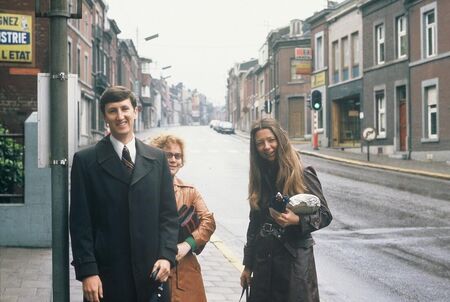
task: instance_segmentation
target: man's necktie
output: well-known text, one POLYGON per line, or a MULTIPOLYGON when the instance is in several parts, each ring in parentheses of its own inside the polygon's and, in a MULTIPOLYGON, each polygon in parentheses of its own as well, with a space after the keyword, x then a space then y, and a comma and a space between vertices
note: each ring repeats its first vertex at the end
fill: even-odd
POLYGON ((132 173, 134 168, 134 164, 131 159, 130 153, 127 147, 125 146, 124 146, 122 154, 122 163, 124 164, 128 171, 131 176, 132 173))

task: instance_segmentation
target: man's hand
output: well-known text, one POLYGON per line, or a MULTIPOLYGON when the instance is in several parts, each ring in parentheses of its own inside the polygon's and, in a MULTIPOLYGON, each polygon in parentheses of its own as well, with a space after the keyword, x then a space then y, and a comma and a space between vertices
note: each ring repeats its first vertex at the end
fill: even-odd
POLYGON ((159 270, 157 275, 155 279, 161 282, 166 282, 170 274, 170 263, 168 260, 164 259, 160 259, 155 262, 152 272, 156 270, 159 270))
POLYGON ((182 243, 177 244, 178 252, 176 256, 176 260, 179 261, 191 250, 191 246, 186 242, 182 242, 182 243))
POLYGON ((276 223, 282 227, 286 227, 290 225, 298 225, 300 221, 300 217, 293 212, 289 209, 288 209, 283 213, 281 213, 271 208, 269 208, 270 214, 272 218, 276 221, 276 223))
POLYGON ((87 300, 91 302, 99 302, 101 297, 102 298, 103 298, 103 294, 102 283, 98 275, 93 275, 95 276, 90 276, 83 279, 82 282, 82 286, 84 297, 87 300))
POLYGON ((243 287, 243 288, 248 286, 249 288, 251 285, 251 279, 252 271, 250 269, 246 268, 245 267, 242 273, 241 272, 240 281, 241 287, 243 287))

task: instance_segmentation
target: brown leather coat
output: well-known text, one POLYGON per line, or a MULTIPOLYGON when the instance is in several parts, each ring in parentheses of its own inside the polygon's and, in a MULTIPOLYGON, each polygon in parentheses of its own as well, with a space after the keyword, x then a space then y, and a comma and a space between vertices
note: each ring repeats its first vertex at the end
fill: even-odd
MULTIPOLYGON (((195 255, 190 251, 186 256, 179 261, 176 267, 172 269, 169 281, 171 288, 171 302, 206 302, 206 297, 201 272, 200 266, 195 255)), ((178 210, 184 204, 187 206, 194 205, 195 209, 200 221, 199 227, 194 231, 192 235, 196 243, 197 247, 202 247, 208 242, 216 227, 213 215, 208 209, 199 192, 191 185, 186 184, 174 176, 174 189, 178 210)))

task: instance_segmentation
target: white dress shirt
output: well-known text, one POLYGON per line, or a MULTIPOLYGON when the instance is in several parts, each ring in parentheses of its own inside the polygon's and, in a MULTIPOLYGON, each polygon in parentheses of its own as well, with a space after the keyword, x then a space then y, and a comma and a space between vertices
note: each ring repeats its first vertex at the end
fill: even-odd
MULTIPOLYGON (((122 159, 122 155, 124 144, 118 140, 112 135, 110 135, 110 140, 112 144, 115 151, 119 157, 119 159, 122 159)), ((128 151, 129 149, 131 159, 133 163, 135 163, 136 155, 136 141, 134 135, 132 139, 132 140, 126 144, 128 151)))

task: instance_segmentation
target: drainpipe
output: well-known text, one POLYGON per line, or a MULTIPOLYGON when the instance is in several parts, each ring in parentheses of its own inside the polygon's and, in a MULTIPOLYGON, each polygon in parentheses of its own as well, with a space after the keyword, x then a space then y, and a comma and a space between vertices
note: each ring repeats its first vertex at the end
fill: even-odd
POLYGON ((411 37, 410 39, 411 33, 410 28, 409 7, 408 9, 406 2, 405 4, 405 10, 406 8, 405 16, 407 17, 408 27, 408 78, 408 92, 407 105, 408 119, 407 117, 408 125, 408 160, 411 160, 412 146, 412 127, 411 123, 412 119, 412 114, 411 89, 411 70, 409 66, 409 62, 411 61, 411 51, 410 53, 411 45, 411 37))

